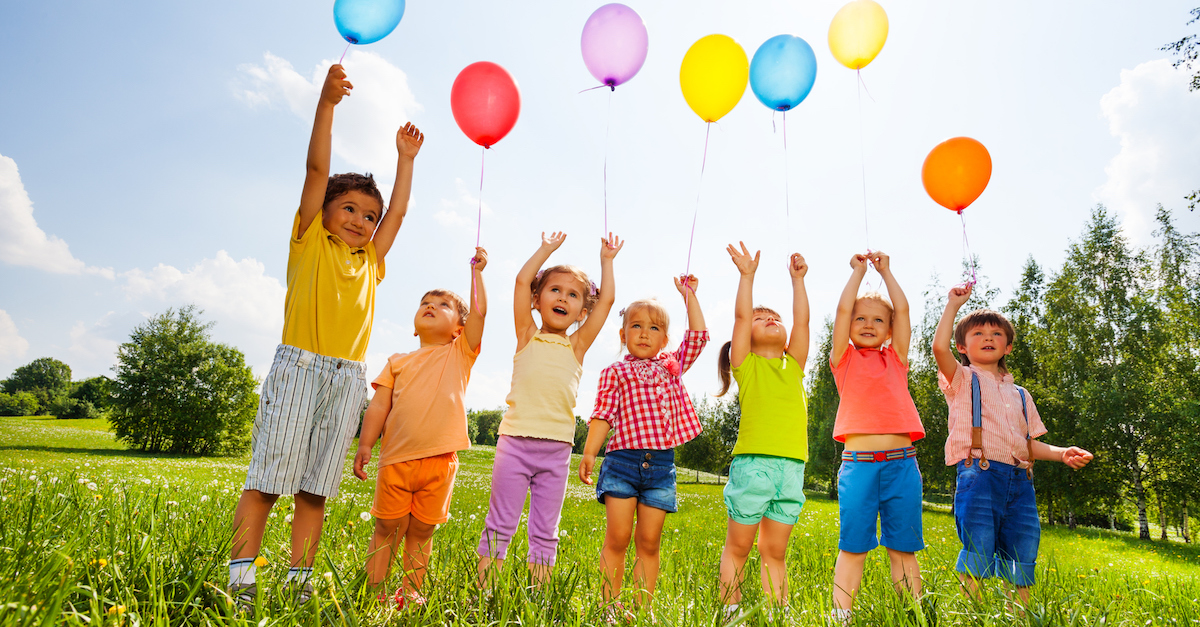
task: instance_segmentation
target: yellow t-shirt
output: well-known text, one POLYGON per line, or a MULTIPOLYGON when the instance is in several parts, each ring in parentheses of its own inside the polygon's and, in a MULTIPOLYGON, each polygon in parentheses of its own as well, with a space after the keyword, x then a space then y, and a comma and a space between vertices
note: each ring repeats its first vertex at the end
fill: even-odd
POLYGON ((741 412, 739 429, 733 455, 750 454, 783 457, 806 461, 808 456, 806 398, 803 384, 804 370, 789 353, 780 359, 766 359, 750 351, 740 366, 731 369, 733 377, 738 384, 738 396, 741 412))
POLYGON ((391 388, 392 405, 385 422, 380 445, 379 466, 425 458, 470 448, 464 398, 472 367, 478 355, 477 351, 473 352, 463 333, 456 339, 445 345, 424 347, 410 353, 391 355, 381 374, 371 383, 377 390, 380 386, 391 388))
POLYGON ((577 360, 569 339, 558 335, 537 332, 525 347, 515 355, 511 390, 506 400, 508 409, 499 426, 498 434, 551 440, 573 443, 575 424, 574 410, 582 366, 577 360))
POLYGON ((287 270, 287 289, 282 343, 322 355, 356 361, 364 361, 372 326, 376 286, 383 279, 385 272, 383 262, 377 260, 373 241, 362 248, 352 248, 324 228, 319 214, 301 237, 297 237, 300 216, 298 211, 292 227, 287 270))

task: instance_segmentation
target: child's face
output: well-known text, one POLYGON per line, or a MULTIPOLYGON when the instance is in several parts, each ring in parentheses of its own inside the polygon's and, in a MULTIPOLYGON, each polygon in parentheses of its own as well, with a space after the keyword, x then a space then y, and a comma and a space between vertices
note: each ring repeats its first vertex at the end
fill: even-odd
POLYGON ((787 340, 787 330, 777 315, 764 311, 758 311, 753 314, 751 330, 751 350, 786 346, 787 340))
POLYGON ((540 313, 543 329, 552 332, 561 332, 569 329, 571 325, 584 320, 588 316, 584 306, 588 289, 575 277, 567 273, 555 272, 545 280, 534 301, 534 308, 540 313))
POLYGON ((861 299, 856 302, 853 310, 850 328, 850 339, 856 348, 879 348, 891 337, 891 312, 884 304, 872 299, 861 299))
POLYGON ((423 343, 444 344, 451 342, 463 331, 456 302, 446 296, 427 294, 423 299, 415 315, 414 324, 416 335, 420 337, 423 343))
POLYGON ((971 364, 986 365, 996 364, 1005 356, 1011 353, 1012 346, 1005 332, 1001 327, 991 324, 981 324, 968 330, 965 337, 965 345, 960 344, 956 346, 960 353, 966 354, 971 364))
POLYGON ((649 309, 644 306, 626 315, 625 325, 620 331, 621 340, 625 345, 632 356, 639 359, 650 359, 655 357, 666 347, 668 340, 666 327, 652 320, 649 309))
POLYGON ((329 201, 322 210, 322 226, 332 234, 337 236, 351 248, 360 248, 366 246, 378 225, 382 212, 382 208, 376 199, 358 190, 350 190, 329 201))

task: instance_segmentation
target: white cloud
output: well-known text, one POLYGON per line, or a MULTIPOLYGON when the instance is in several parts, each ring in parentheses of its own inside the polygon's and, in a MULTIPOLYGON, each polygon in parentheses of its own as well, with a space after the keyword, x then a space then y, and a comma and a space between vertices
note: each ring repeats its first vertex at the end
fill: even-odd
POLYGON ((29 342, 21 336, 10 315, 5 310, 0 310, 0 364, 5 364, 23 359, 29 349, 29 342))
MULTIPOLYGON (((354 50, 347 55, 344 64, 348 78, 354 86, 352 94, 338 105, 333 131, 332 152, 356 167, 390 180, 395 171, 397 154, 394 137, 396 132, 413 114, 422 110, 408 86, 406 73, 376 54, 354 50)), ((239 66, 240 80, 233 86, 235 96, 252 107, 269 106, 283 106, 306 123, 311 123, 319 94, 329 67, 337 61, 331 59, 320 62, 307 79, 297 72, 289 62, 267 52, 262 65, 246 64, 239 66)))
POLYGON ((117 351, 121 343, 128 341, 132 328, 145 320, 133 312, 117 313, 111 311, 90 324, 77 320, 69 332, 70 344, 68 350, 68 357, 76 379, 101 374, 112 377, 111 366, 115 363, 117 351))
POLYGON ((1094 193, 1094 198, 1121 213, 1125 228, 1135 241, 1147 241, 1152 228, 1155 208, 1158 203, 1178 211, 1184 204, 1183 197, 1200 185, 1200 92, 1188 92, 1188 74, 1172 67, 1169 60, 1163 59, 1145 63, 1121 72, 1121 84, 1103 96, 1100 103, 1103 116, 1108 121, 1111 134, 1120 140, 1121 151, 1106 166, 1107 181, 1094 193))
POLYGON ((94 274, 109 279, 114 279, 113 269, 89 266, 71 254, 67 243, 60 238, 47 234, 38 226, 33 214, 33 204, 21 181, 16 161, 0 154, 0 224, 4 225, 4 233, 0 240, 0 260, 11 265, 31 267, 57 274, 94 274))
MULTIPOLYGON (((470 190, 463 179, 456 177, 455 182, 457 195, 455 199, 441 199, 439 209, 433 214, 433 218, 444 227, 457 230, 468 230, 473 233, 476 229, 480 210, 480 201, 477 190, 470 190)), ((486 216, 492 215, 492 211, 487 203, 482 202, 482 214, 486 216)))

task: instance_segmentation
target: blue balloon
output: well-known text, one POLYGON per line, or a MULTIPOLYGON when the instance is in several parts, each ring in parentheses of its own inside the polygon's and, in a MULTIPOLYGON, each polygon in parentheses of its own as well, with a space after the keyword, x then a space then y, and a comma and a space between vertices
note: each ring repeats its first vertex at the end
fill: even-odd
POLYGON ((335 0, 333 11, 335 24, 342 37, 351 44, 369 44, 384 38, 395 29, 404 14, 405 0, 335 0))
POLYGON ((759 47, 750 64, 749 83, 756 97, 767 107, 779 111, 786 111, 796 106, 806 98, 814 85, 816 74, 816 58, 810 45, 802 38, 785 34, 770 38, 759 47))

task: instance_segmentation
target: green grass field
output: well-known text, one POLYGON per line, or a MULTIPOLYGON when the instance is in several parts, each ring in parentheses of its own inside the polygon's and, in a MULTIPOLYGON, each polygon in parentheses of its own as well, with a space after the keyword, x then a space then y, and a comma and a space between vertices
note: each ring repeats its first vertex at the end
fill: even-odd
MULTIPOLYGON (((259 570, 260 602, 254 615, 234 615, 223 596, 232 512, 244 480, 247 458, 189 458, 138 454, 115 442, 101 421, 61 421, 39 418, 0 418, 0 625, 230 624, 585 625, 602 623, 596 562, 604 532, 603 510, 588 488, 572 480, 562 520, 558 567, 549 587, 532 589, 522 566, 524 524, 518 531, 497 597, 487 603, 477 603, 474 550, 486 511, 493 451, 484 446, 462 453, 451 518, 438 532, 427 584, 428 604, 420 610, 398 612, 379 605, 364 591, 362 569, 372 524, 362 518, 372 502, 373 482, 360 482, 346 469, 339 497, 330 501, 316 571, 317 599, 298 607, 280 585, 287 568, 290 498, 282 498, 274 511, 263 549, 269 565, 259 570)), ((1200 625, 1200 549, 1179 543, 1142 542, 1130 536, 1095 530, 1045 529, 1032 605, 1022 614, 1015 612, 999 584, 988 586, 982 601, 969 601, 960 594, 952 564, 959 548, 950 515, 930 508, 925 515, 926 550, 919 554, 929 599, 919 611, 900 600, 890 589, 885 553, 879 549, 870 557, 855 615, 856 625, 1200 625)), ((680 513, 668 517, 662 547, 662 568, 654 611, 658 625, 718 625, 717 569, 726 523, 720 485, 680 485, 680 513)), ((755 555, 748 564, 744 624, 821 625, 827 615, 837 539, 837 503, 810 495, 788 553, 791 613, 770 623, 762 610, 755 555)), ((638 622, 652 624, 647 614, 638 622)))

